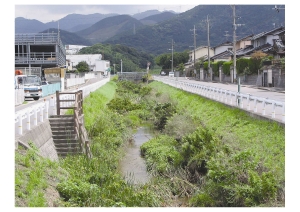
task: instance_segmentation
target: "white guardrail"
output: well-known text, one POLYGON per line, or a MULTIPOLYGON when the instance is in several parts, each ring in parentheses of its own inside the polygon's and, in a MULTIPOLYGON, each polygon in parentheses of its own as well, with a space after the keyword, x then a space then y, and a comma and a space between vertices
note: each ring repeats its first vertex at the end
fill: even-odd
POLYGON ((179 81, 172 79, 157 77, 154 76, 154 80, 159 81, 174 87, 193 93, 227 104, 243 109, 245 103, 245 108, 247 111, 251 111, 258 114, 258 104, 261 104, 262 108, 261 114, 264 116, 266 115, 266 109, 267 105, 271 105, 272 111, 271 118, 275 120, 276 116, 276 109, 280 108, 282 112, 281 113, 281 120, 284 124, 285 120, 285 102, 277 101, 260 97, 252 96, 254 95, 240 93, 213 87, 208 86, 204 86, 199 84, 187 82, 179 81), (251 109, 251 100, 254 104, 253 109, 251 109))
MULTIPOLYGON (((18 135, 22 135, 24 130, 23 127, 23 120, 26 120, 26 129, 31 131, 32 125, 35 126, 47 119, 52 115, 56 115, 57 114, 56 107, 56 98, 52 96, 50 100, 48 100, 44 99, 44 102, 36 104, 32 106, 22 110, 16 112, 15 115, 15 124, 17 124, 18 128, 18 135)), ((98 82, 88 85, 84 87, 80 88, 80 90, 83 90, 83 98, 84 98, 92 92, 96 90, 100 87, 109 82, 110 78, 106 78, 98 82)), ((60 95, 60 99, 65 100, 69 100, 74 99, 74 95, 70 94, 68 94, 62 95, 64 94, 60 95)), ((75 103, 71 102, 61 102, 61 106, 64 107, 68 107, 73 105, 75 103)), ((63 110, 62 113, 63 113, 67 110, 63 110)))

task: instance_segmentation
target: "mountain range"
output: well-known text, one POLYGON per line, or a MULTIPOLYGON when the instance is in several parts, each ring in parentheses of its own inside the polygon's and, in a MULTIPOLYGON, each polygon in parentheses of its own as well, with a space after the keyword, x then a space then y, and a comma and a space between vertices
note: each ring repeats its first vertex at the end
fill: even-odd
MULTIPOLYGON (((172 39, 175 42, 174 47, 174 51, 180 52, 188 49, 193 50, 194 40, 193 28, 195 27, 196 31, 196 47, 203 45, 215 46, 227 41, 232 41, 233 27, 233 7, 230 5, 199 5, 183 13, 177 14, 169 11, 161 12, 154 10, 148 11, 131 16, 127 15, 109 14, 104 15, 100 14, 85 15, 71 14, 58 21, 63 44, 83 45, 100 43, 119 44, 135 48, 155 55, 170 52, 172 39)), ((235 5, 236 23, 237 24, 236 30, 237 40, 249 35, 271 30, 273 27, 285 26, 285 11, 281 10, 278 12, 272 9, 273 5, 235 5)), ((15 18, 15 33, 45 32, 50 31, 49 28, 58 28, 58 22, 51 22, 44 24, 36 20, 29 20, 22 18, 15 18)))

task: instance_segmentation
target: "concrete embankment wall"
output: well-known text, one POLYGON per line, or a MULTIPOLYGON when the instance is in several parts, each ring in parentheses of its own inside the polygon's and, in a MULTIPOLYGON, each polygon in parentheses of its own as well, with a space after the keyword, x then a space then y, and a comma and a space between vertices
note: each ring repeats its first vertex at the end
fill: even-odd
POLYGON ((52 133, 49 121, 50 120, 46 119, 31 130, 26 132, 25 134, 21 136, 16 138, 16 145, 20 145, 26 148, 30 148, 29 142, 30 143, 31 141, 33 145, 39 149, 39 154, 43 157, 48 158, 51 160, 58 160, 58 156, 55 147, 52 137, 52 133))

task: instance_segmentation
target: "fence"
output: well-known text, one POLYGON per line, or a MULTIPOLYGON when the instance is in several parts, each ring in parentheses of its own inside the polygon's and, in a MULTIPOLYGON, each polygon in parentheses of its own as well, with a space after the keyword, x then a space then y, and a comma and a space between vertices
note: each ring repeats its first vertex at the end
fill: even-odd
MULTIPOLYGON (((51 99, 46 101, 44 98, 44 102, 36 104, 36 105, 30 107, 16 112, 15 115, 15 122, 17 129, 17 134, 22 135, 24 131, 23 127, 23 123, 25 120, 26 124, 26 130, 31 130, 32 125, 37 127, 38 123, 44 122, 44 120, 49 118, 50 115, 56 115, 57 113, 57 106, 56 99, 52 97, 51 99)), ((100 81, 84 87, 80 89, 83 93, 83 99, 87 96, 92 92, 96 90, 100 87, 107 83, 111 79, 107 78, 100 81)), ((74 100, 74 95, 68 94, 61 94, 60 97, 61 100, 74 100)), ((67 102, 62 102, 62 107, 70 107, 75 103, 72 101, 65 101, 67 102)), ((66 110, 61 109, 61 114, 64 114, 66 110)))
POLYGON ((65 88, 69 88, 73 86, 79 85, 80 84, 84 84, 85 82, 85 77, 80 77, 82 78, 72 78, 66 79, 66 81, 65 88))
POLYGON ((245 108, 247 111, 259 114, 258 109, 260 107, 261 115, 266 116, 266 109, 271 109, 271 116, 270 118, 274 120, 278 120, 284 123, 285 121, 285 103, 283 102, 273 100, 254 96, 253 95, 240 93, 213 87, 200 85, 195 83, 185 82, 163 78, 158 77, 154 77, 154 80, 156 80, 177 88, 206 97, 217 101, 237 107, 243 109, 245 108), (281 116, 281 119, 275 116, 277 115, 281 116), (272 108, 266 108, 270 106, 272 108))
POLYGON ((55 84, 42 85, 42 97, 43 97, 53 94, 57 91, 61 91, 61 83, 53 83, 55 84))

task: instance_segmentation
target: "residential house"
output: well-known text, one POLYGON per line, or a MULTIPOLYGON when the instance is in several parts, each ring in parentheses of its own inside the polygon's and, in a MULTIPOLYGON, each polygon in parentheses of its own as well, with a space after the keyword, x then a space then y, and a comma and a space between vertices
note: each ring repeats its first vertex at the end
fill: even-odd
MULTIPOLYGON (((241 39, 236 42, 236 58, 250 58, 251 54, 257 51, 261 51, 266 53, 271 54, 276 58, 284 56, 284 42, 283 44, 285 32, 284 27, 278 27, 280 28, 273 29, 269 31, 260 33, 255 35, 249 35, 241 39)), ((233 59, 234 52, 228 49, 222 52, 218 52, 210 59, 215 62, 218 61, 229 61, 233 59)))
MULTIPOLYGON (((203 60, 207 60, 208 56, 208 46, 201 46, 197 48, 196 47, 195 51, 193 50, 189 52, 189 58, 188 62, 184 64, 185 66, 185 68, 189 68, 193 67, 194 63, 194 53, 196 58, 195 63, 201 59, 202 58, 203 60)), ((214 49, 212 48, 211 47, 209 53, 210 57, 214 55, 214 49)))
POLYGON ((223 43, 214 47, 213 46, 214 51, 214 55, 216 55, 223 52, 229 50, 227 51, 232 51, 233 47, 233 43, 228 41, 227 41, 223 43))
POLYGON ((78 54, 79 50, 85 47, 86 47, 88 46, 80 45, 65 45, 66 53, 68 55, 73 54, 71 55, 76 54, 78 54))
POLYGON ((89 65, 90 71, 99 72, 103 73, 101 74, 106 74, 107 71, 110 71, 110 61, 104 60, 102 60, 102 55, 100 54, 87 54, 81 55, 75 54, 77 55, 66 55, 67 62, 66 66, 68 70, 74 70, 76 65, 80 62, 84 61, 89 65))

